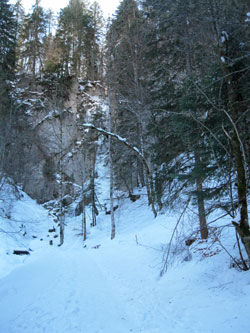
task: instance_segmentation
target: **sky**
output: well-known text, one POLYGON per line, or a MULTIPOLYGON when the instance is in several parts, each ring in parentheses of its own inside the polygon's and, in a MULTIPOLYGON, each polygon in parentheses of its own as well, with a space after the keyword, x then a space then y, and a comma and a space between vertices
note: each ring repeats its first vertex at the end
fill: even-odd
MULTIPOLYGON (((97 0, 97 1, 100 5, 103 11, 105 17, 107 18, 113 14, 114 14, 116 9, 119 4, 120 0, 97 0)), ((69 1, 70 0, 42 0, 40 5, 46 9, 52 9, 55 13, 59 11, 61 7, 62 8, 66 7, 69 1)), ((22 0, 23 5, 27 10, 30 9, 35 2, 35 0, 22 0)), ((12 0, 9 2, 14 3, 17 1, 13 0, 12 0)), ((90 3, 94 1, 90 0, 90 3)))

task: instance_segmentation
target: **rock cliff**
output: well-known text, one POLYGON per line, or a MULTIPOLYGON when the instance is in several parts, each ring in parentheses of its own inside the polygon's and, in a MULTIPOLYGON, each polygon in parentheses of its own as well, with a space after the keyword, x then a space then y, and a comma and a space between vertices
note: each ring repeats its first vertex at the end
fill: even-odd
POLYGON ((59 188, 61 183, 63 195, 77 196, 82 185, 91 176, 97 148, 97 135, 81 127, 81 123, 99 119, 100 123, 104 112, 102 107, 105 97, 105 91, 99 82, 89 82, 70 77, 60 81, 55 78, 35 78, 20 73, 15 81, 11 82, 13 100, 15 101, 14 113, 12 119, 14 131, 11 135, 18 136, 18 144, 13 145, 10 137, 7 151, 5 171, 17 182, 22 185, 24 191, 40 203, 55 199, 59 196, 59 188))

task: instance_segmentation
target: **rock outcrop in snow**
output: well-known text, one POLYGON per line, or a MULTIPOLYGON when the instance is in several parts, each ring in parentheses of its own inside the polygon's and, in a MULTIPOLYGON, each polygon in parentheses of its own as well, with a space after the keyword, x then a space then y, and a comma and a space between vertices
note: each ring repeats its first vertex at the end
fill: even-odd
POLYGON ((91 173, 97 137, 95 133, 89 133, 78 125, 84 121, 90 121, 102 113, 102 106, 105 96, 104 89, 99 82, 89 82, 70 77, 61 82, 56 79, 36 78, 27 75, 19 74, 15 82, 10 82, 14 99, 17 103, 15 122, 15 134, 19 139, 18 147, 10 144, 8 148, 7 171, 16 183, 21 184, 25 192, 41 203, 57 198, 59 194, 59 179, 62 178, 64 194, 68 194, 74 196, 78 193, 84 177, 86 178, 91 173), (61 160, 61 173, 59 166, 61 160))

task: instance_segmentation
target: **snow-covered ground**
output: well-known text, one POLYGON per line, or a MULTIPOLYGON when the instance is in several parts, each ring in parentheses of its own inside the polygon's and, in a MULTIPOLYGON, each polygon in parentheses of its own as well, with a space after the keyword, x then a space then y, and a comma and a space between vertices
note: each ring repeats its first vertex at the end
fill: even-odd
MULTIPOLYGON (((191 245, 189 253, 185 243, 185 237, 181 231, 184 224, 187 231, 194 229, 194 222, 187 217, 180 226, 171 249, 167 273, 160 278, 164 248, 166 250, 180 212, 172 215, 165 213, 154 219, 144 197, 134 203, 126 199, 120 199, 115 215, 117 226, 117 234, 114 240, 110 241, 110 216, 102 212, 98 215, 97 226, 88 230, 88 239, 84 244, 81 237, 81 217, 68 217, 66 221, 65 244, 58 248, 59 239, 54 237, 55 233, 47 233, 54 223, 45 210, 24 194, 19 200, 11 199, 10 216, 1 217, 1 230, 12 224, 19 224, 20 234, 8 235, 0 231, 0 333, 79 333, 124 333, 128 332, 163 333, 221 333, 250 332, 250 272, 238 272, 235 268, 230 268, 230 258, 213 236, 209 242, 202 242, 198 240, 191 245), (12 254, 14 249, 30 250, 30 256, 16 256, 12 254), (49 240, 53 240, 53 246, 49 245, 49 240), (176 260, 172 261, 174 252, 176 260), (192 259, 185 262, 185 258, 192 259)), ((220 239, 233 256, 237 254, 237 248, 233 247, 235 241, 233 228, 223 228, 220 239)), ((99 188, 99 192, 108 185, 103 181, 99 188)), ((230 220, 224 220, 219 222, 226 225, 230 220)))

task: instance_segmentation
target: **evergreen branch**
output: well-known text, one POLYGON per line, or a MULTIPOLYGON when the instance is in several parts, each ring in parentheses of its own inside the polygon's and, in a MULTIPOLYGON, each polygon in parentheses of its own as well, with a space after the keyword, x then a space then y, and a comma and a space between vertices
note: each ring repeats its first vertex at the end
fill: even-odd
MULTIPOLYGON (((238 129, 235 123, 229 113, 223 108, 219 108, 215 105, 214 104, 210 99, 206 93, 201 89, 197 83, 193 82, 201 94, 205 97, 207 101, 212 107, 218 111, 220 111, 224 112, 232 125, 235 132, 238 140, 240 144, 242 152, 244 158, 245 170, 245 174, 246 172, 246 166, 247 164, 246 159, 246 155, 245 151, 244 146, 240 137, 238 129)), ((246 178, 247 180, 247 176, 246 174, 246 178)))
POLYGON ((216 136, 211 129, 210 129, 204 124, 195 117, 191 112, 187 113, 181 112, 176 112, 160 109, 158 110, 163 111, 170 114, 186 116, 187 117, 191 116, 196 122, 207 130, 220 146, 224 149, 228 156, 231 156, 227 149, 216 136))

